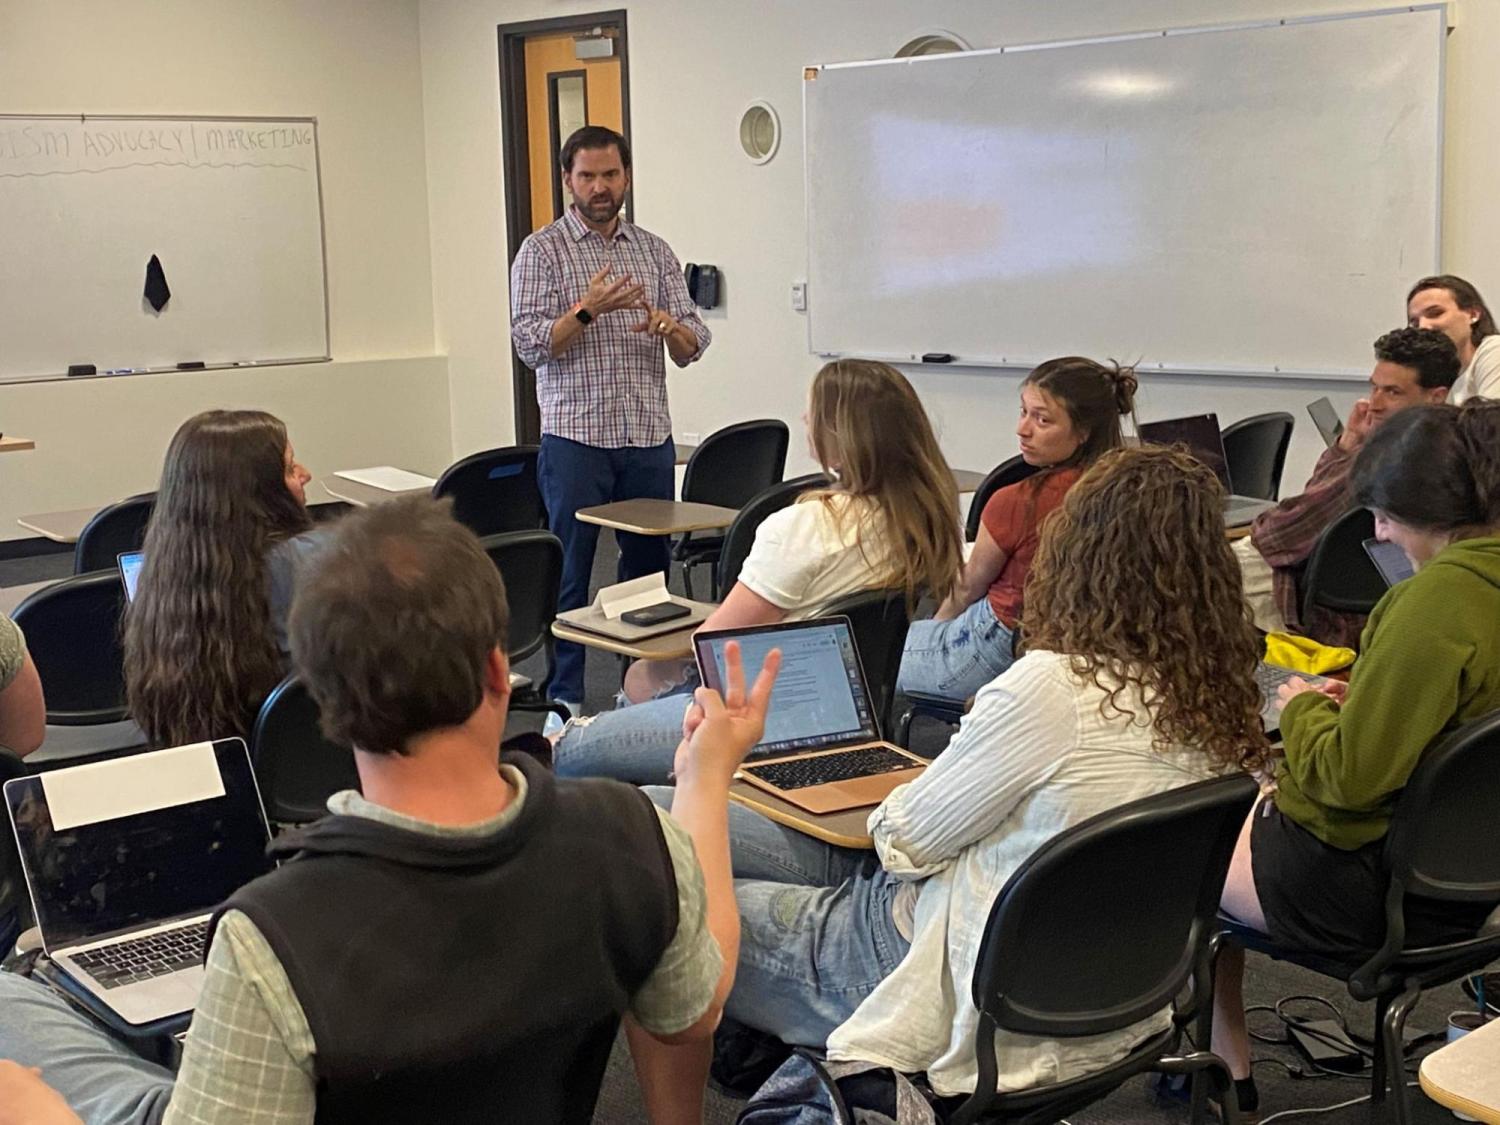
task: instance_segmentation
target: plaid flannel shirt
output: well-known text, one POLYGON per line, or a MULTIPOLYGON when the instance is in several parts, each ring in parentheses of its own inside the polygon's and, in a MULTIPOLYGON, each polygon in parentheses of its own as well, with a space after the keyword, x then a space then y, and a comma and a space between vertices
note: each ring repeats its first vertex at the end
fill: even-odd
POLYGON ((587 227, 571 206, 563 217, 527 237, 511 268, 511 336, 519 358, 536 372, 542 432, 600 448, 658 446, 672 435, 665 383, 664 344, 658 336, 628 331, 645 316, 641 309, 625 308, 597 317, 560 357, 550 355, 552 325, 586 293, 591 277, 608 262, 615 278, 625 274, 644 286, 644 299, 691 329, 698 341, 696 352, 681 367, 701 356, 712 338, 689 296, 678 259, 663 239, 621 219, 610 240, 587 227))

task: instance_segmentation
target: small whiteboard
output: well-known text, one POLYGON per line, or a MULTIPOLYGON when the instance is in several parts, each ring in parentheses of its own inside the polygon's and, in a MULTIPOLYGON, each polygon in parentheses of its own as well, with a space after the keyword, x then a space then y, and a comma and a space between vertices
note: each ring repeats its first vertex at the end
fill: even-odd
POLYGON ((1409 284, 1438 267, 1445 12, 1434 5, 1347 16, 1161 31, 1104 39, 808 68, 804 88, 810 347, 814 352, 910 360, 936 352, 960 362, 1025 368, 1051 356, 1075 354, 1143 363, 1143 370, 1367 376, 1371 340, 1402 322, 1409 284))
POLYGON ((0 117, 0 379, 57 377, 76 364, 107 370, 172 369, 178 365, 316 361, 329 358, 325 260, 316 122, 313 118, 0 117), (148 261, 157 256, 172 297, 158 313, 144 298, 148 261))

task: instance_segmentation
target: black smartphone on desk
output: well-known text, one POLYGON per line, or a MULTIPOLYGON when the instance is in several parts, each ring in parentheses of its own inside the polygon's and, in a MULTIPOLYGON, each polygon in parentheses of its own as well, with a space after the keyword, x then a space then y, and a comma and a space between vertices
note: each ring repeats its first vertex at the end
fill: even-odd
POLYGON ((690 607, 674 602, 665 602, 625 612, 620 617, 621 622, 627 625, 638 627, 647 627, 690 615, 691 611, 690 607))

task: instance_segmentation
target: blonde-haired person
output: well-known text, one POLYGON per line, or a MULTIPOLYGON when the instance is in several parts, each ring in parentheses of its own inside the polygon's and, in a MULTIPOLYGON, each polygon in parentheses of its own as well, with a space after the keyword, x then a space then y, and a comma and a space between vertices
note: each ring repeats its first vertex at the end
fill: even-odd
MULTIPOLYGON (((924 592, 949 589, 962 563, 956 489, 921 401, 905 377, 884 362, 840 360, 826 364, 813 379, 805 420, 810 451, 835 483, 766 518, 758 530, 736 583, 701 627, 708 630, 755 626, 814 617, 837 598, 869 588, 901 589, 912 606, 924 592)), ((697 682, 696 669, 688 661, 640 662, 627 672, 626 696, 641 702, 570 724, 554 748, 558 773, 573 776, 601 775, 646 785, 667 779, 690 692, 697 682)))
MULTIPOLYGON (((919 779, 895 791, 869 818, 876 851, 835 848, 731 804, 730 838, 741 924, 740 954, 725 1014, 791 1044, 824 1047, 833 1059, 868 1061, 908 1073, 925 1072, 941 1096, 968 1094, 976 1087, 976 1011, 968 999, 986 913, 1010 875, 1048 840, 1071 826, 1110 808, 1223 773, 1261 768, 1266 753, 1255 674, 1260 644, 1243 603, 1239 571, 1223 533, 1221 488, 1212 472, 1181 451, 1145 447, 1108 452, 1075 484, 1044 528, 1029 578, 1027 652, 980 693, 954 740, 919 779)), ((1168 1021, 1165 1012, 1121 1033, 1065 1041, 1001 1034, 1001 1089, 1068 1080, 1104 1066, 1168 1021)), ((645 1046, 636 1061, 645 1074, 688 1073, 683 1053, 664 1061, 671 1048, 645 1046)), ((659 803, 672 791, 652 790, 659 803)))
POLYGON ((1122 445, 1121 416, 1133 416, 1137 380, 1133 370, 1072 355, 1043 362, 1028 375, 1020 389, 1021 411, 1016 431, 1023 460, 1036 471, 1026 479, 997 491, 984 506, 978 537, 956 585, 943 600, 933 618, 913 623, 907 635, 898 681, 899 690, 959 699, 967 699, 1012 664, 1015 635, 1022 619, 1026 576, 1038 546, 1041 527, 1082 473, 1103 454, 1122 445))

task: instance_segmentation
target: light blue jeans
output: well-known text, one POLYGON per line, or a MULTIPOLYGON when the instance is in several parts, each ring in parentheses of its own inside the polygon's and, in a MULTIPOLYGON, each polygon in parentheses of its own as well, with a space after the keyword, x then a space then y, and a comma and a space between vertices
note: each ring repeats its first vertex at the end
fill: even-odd
POLYGON ((675 752, 682 736, 682 723, 688 707, 692 704, 692 685, 638 704, 621 706, 588 719, 571 721, 554 747, 554 770, 561 777, 607 777, 637 785, 664 785, 670 781, 675 752))
POLYGON ((42 1069, 42 1078, 57 1091, 87 1125, 154 1125, 162 1119, 175 1081, 170 1071, 139 1058, 107 1031, 70 1006, 43 984, 9 973, 0 973, 0 1057, 42 1069))
POLYGON ((982 597, 960 615, 950 621, 922 620, 912 622, 908 630, 896 688, 903 693, 918 693, 965 701, 1013 664, 1013 632, 996 617, 987 597, 982 597))
MULTIPOLYGON (((873 850, 838 848, 776 823, 741 805, 729 804, 729 829, 735 889, 741 917, 741 943, 735 983, 724 1009, 730 1017, 794 1045, 820 1047, 904 958, 910 946, 895 926, 891 904, 900 882, 884 870, 873 850)), ((669 809, 674 791, 667 787, 647 787, 646 792, 661 806, 669 809)))

